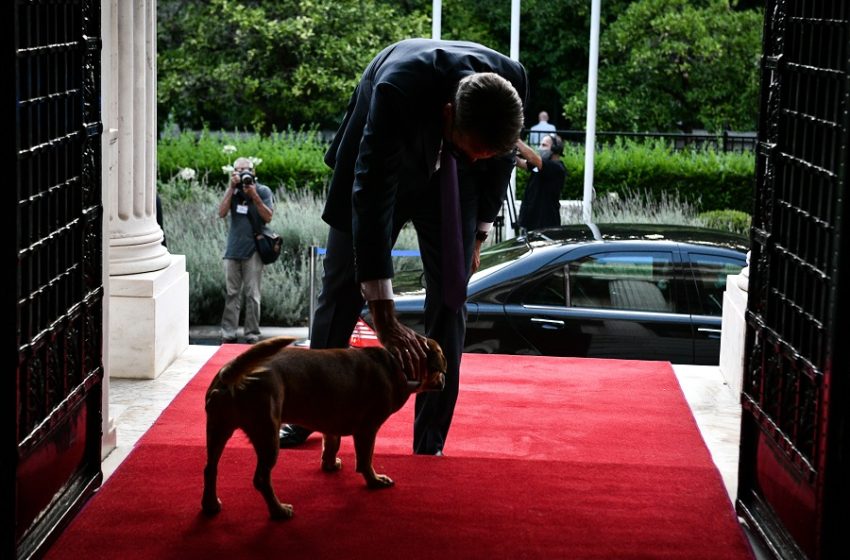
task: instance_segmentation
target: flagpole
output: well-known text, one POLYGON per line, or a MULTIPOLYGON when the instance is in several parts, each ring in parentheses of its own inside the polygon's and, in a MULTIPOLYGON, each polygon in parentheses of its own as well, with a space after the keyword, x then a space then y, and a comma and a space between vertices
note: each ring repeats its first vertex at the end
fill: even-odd
POLYGON ((594 169, 596 116, 597 106, 597 84, 600 16, 601 6, 601 0, 592 0, 590 30, 589 62, 588 73, 586 131, 584 183, 583 198, 583 220, 587 223, 591 222, 592 218, 593 183, 594 169))
MULTIPOLYGON (((520 0, 512 0, 511 5, 511 24, 510 47, 510 58, 519 61, 520 16, 520 0)), ((507 208, 504 208, 502 213, 505 219, 505 239, 513 238, 516 234, 515 223, 510 222, 516 219, 515 212, 509 212, 507 208)), ((515 209, 516 191, 516 167, 514 166, 511 173, 506 204, 511 204, 515 209)))
POLYGON ((441 11, 441 0, 432 0, 432 39, 439 40, 441 37, 441 20, 442 16, 441 11))

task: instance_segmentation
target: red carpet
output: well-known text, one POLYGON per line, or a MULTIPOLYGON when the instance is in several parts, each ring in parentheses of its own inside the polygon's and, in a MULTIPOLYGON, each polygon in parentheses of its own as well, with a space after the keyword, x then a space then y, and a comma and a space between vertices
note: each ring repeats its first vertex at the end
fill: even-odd
POLYGON ((49 560, 233 558, 404 558, 601 558, 752 559, 752 555, 727 495, 669 364, 660 362, 470 355, 464 356, 460 398, 444 457, 413 456, 410 452, 413 399, 384 426, 377 439, 375 466, 396 481, 395 488, 370 492, 355 470, 351 438, 344 438, 340 455, 344 463, 342 472, 330 475, 319 471, 321 438, 314 434, 304 448, 283 451, 274 473, 278 497, 294 506, 295 518, 285 522, 270 522, 263 500, 250 484, 256 457, 242 436, 231 439, 219 468, 219 493, 224 510, 212 520, 199 515, 205 449, 203 395, 212 374, 244 346, 226 345, 203 367, 49 551, 49 560))

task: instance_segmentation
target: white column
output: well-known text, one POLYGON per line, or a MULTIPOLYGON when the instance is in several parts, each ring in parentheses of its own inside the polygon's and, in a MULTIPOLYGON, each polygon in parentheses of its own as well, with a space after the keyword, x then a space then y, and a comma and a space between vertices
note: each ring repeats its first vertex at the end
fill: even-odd
POLYGON ((723 298, 721 336, 719 369, 726 382, 737 395, 742 391, 746 329, 746 314, 748 295, 748 283, 750 256, 748 251, 747 256, 747 264, 738 275, 727 275, 727 286, 723 298))
POLYGON ((162 243, 163 233, 156 220, 156 0, 102 0, 102 6, 109 6, 113 26, 109 37, 104 40, 102 55, 103 82, 104 160, 104 206, 108 210, 109 238, 108 254, 109 286, 108 340, 109 376, 116 377, 155 378, 188 346, 188 279, 184 255, 171 255, 162 243))
POLYGON ((155 107, 150 106, 150 96, 155 94, 155 19, 152 23, 147 11, 155 8, 155 0, 130 0, 117 3, 117 28, 113 53, 108 54, 117 58, 117 79, 111 83, 110 93, 117 95, 117 113, 113 122, 118 132, 118 141, 115 168, 117 179, 109 210, 110 232, 110 275, 134 274, 164 269, 171 263, 171 256, 162 244, 163 232, 156 222, 155 205, 155 190, 156 136, 155 107))
MULTIPOLYGON (((110 128, 111 124, 108 120, 117 113, 115 96, 104 97, 104 103, 101 109, 104 128, 102 140, 102 203, 105 211, 109 208, 110 196, 110 185, 114 183, 112 157, 114 153, 113 146, 117 140, 117 129, 110 128)), ((105 374, 102 383, 102 431, 101 454, 104 459, 117 445, 117 434, 113 410, 109 407, 110 387, 109 335, 108 328, 103 328, 102 359, 105 374)), ((105 51, 114 43, 117 30, 116 0, 103 0, 101 8, 101 35, 103 47, 101 70, 101 91, 106 92, 117 71, 117 58, 108 56, 105 51)), ((109 266, 103 266, 102 279, 104 289, 103 326, 109 326, 109 266)), ((103 262, 108 264, 110 239, 109 220, 104 219, 102 235, 103 241, 103 262)))

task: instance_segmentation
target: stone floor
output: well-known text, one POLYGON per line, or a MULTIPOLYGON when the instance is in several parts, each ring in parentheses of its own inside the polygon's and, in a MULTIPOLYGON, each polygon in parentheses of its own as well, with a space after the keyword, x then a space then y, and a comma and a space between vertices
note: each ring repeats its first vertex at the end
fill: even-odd
POLYGON ((168 368, 155 379, 122 379, 110 378, 109 383, 109 413, 116 431, 117 445, 101 462, 105 481, 126 457, 141 437, 153 424, 162 412, 186 384, 220 347, 217 346, 191 344, 168 368))
MULTIPOLYGON (((110 379, 109 408, 116 429, 117 445, 103 460, 102 467, 105 478, 112 474, 140 438, 183 387, 218 349, 216 345, 190 344, 187 350, 154 380, 124 379, 110 379)), ((723 479, 731 501, 736 494, 740 412, 739 400, 723 379, 717 367, 673 365, 673 367, 706 444, 723 479)))

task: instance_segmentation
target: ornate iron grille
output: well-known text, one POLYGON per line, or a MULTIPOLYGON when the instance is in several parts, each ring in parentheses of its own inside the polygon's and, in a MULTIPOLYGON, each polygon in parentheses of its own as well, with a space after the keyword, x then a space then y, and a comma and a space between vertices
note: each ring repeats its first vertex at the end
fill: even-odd
POLYGON ((17 309, 17 343, 20 357, 19 380, 20 395, 19 443, 23 443, 87 375, 99 374, 102 285, 101 262, 102 217, 100 179, 99 55, 100 49, 98 33, 79 35, 88 26, 83 14, 100 14, 87 2, 20 2, 17 8, 16 47, 17 123, 15 142, 17 149, 17 309), (49 374, 40 379, 42 370, 49 374))
POLYGON ((838 279, 842 205, 848 137, 848 49, 850 8, 847 3, 809 0, 767 0, 756 177, 757 187, 753 218, 751 268, 743 407, 740 509, 767 535, 773 534, 777 556, 816 557, 820 536, 830 412, 829 375, 847 374, 831 370, 836 351, 838 279))
POLYGON ((16 282, 15 298, 17 363, 15 377, 7 376, 7 410, 16 410, 16 430, 8 430, 2 442, 18 452, 12 460, 14 480, 2 480, 14 497, 2 505, 13 513, 13 531, 4 532, 1 556, 14 546, 20 558, 38 554, 54 537, 70 512, 79 507, 100 481, 102 346, 102 245, 100 77, 100 0, 17 0, 13 5, 15 116, 14 187, 16 282))

